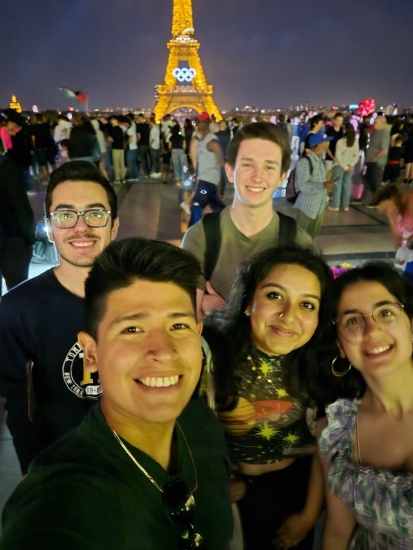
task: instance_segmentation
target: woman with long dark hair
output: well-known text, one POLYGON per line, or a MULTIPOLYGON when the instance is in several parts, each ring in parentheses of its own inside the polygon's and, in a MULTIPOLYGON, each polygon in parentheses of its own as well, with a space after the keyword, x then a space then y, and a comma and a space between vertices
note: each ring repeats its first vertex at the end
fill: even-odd
POLYGON ((351 185, 355 165, 359 162, 359 145, 356 140, 356 136, 354 128, 351 123, 346 123, 344 131, 346 135, 337 141, 335 156, 336 160, 333 169, 333 175, 335 183, 333 187, 332 204, 327 209, 338 212, 341 207, 345 213, 349 211, 351 185))
POLYGON ((411 292, 393 267, 383 262, 372 262, 343 274, 336 279, 333 286, 335 317, 333 321, 336 331, 338 350, 332 361, 328 379, 320 390, 340 398, 327 408, 327 426, 322 433, 319 443, 324 468, 327 510, 322 549, 347 550, 352 549, 391 550, 412 548, 413 532, 413 333, 413 305, 411 292))
POLYGON ((215 409, 224 429, 230 456, 238 482, 234 486, 234 500, 238 500, 243 529, 246 550, 262 550, 273 549, 275 539, 278 548, 312 549, 313 529, 322 505, 322 484, 321 471, 317 456, 313 462, 315 440, 308 427, 307 412, 311 404, 310 371, 316 360, 315 351, 324 334, 323 327, 329 325, 328 296, 333 277, 327 264, 310 250, 292 246, 268 249, 254 256, 239 267, 226 309, 207 319, 204 333, 212 352, 212 366, 206 384, 210 406, 215 409))

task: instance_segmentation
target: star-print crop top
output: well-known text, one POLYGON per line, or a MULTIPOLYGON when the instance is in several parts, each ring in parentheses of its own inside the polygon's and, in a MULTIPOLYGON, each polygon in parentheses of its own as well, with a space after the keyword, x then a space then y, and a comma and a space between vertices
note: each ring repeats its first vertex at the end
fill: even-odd
POLYGON ((271 464, 282 460, 307 456, 314 453, 316 442, 308 427, 307 417, 312 415, 307 414, 309 403, 304 395, 291 395, 288 389, 287 376, 285 369, 285 361, 283 356, 274 357, 257 350, 257 360, 253 361, 250 356, 234 374, 240 379, 238 403, 233 411, 218 412, 218 418, 223 426, 231 461, 255 464, 271 464))

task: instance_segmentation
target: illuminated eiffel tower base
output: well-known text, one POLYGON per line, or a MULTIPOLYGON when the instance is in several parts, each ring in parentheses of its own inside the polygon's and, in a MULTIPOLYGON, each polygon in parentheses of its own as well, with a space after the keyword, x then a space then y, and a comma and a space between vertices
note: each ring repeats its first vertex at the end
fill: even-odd
POLYGON ((166 114, 183 107, 192 109, 198 112, 206 112, 210 115, 214 114, 217 120, 221 120, 221 115, 213 97, 213 86, 207 83, 198 51, 201 44, 194 37, 192 0, 173 0, 172 38, 167 45, 170 51, 166 70, 164 84, 156 86, 156 98, 157 102, 154 110, 157 122, 166 114))

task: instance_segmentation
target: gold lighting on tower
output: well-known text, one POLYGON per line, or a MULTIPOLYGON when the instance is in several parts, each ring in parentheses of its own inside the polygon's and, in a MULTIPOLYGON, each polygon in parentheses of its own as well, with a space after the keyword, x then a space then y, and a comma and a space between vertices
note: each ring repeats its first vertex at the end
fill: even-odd
POLYGON ((12 98, 10 104, 10 108, 15 110, 19 113, 23 112, 20 104, 17 100, 16 96, 12 94, 12 98))
POLYGON ((154 111, 158 122, 166 114, 178 108, 184 107, 191 108, 199 112, 206 112, 210 115, 214 114, 218 121, 222 118, 213 98, 213 86, 207 83, 198 51, 201 44, 194 37, 192 0, 173 0, 172 33, 172 38, 167 44, 169 51, 169 56, 165 75, 164 84, 156 86, 156 95, 157 101, 154 111))

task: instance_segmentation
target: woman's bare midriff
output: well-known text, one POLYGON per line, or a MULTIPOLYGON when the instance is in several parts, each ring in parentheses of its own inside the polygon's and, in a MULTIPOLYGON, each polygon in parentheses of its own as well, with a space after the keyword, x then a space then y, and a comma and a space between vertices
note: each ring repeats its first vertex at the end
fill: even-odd
POLYGON ((267 473, 275 471, 284 469, 289 466, 293 463, 295 459, 286 459, 270 464, 263 464, 237 463, 233 463, 233 469, 234 473, 239 473, 248 476, 258 476, 267 473))

